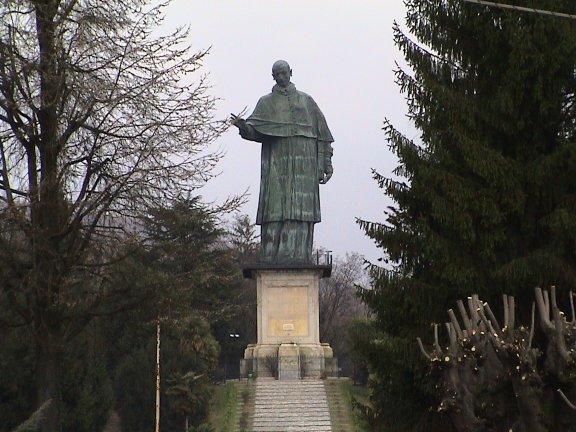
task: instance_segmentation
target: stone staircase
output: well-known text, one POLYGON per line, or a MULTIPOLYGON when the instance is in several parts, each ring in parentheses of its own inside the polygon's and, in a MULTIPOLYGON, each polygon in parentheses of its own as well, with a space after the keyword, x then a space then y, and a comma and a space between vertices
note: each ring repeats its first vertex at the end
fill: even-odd
POLYGON ((260 380, 255 383, 254 404, 251 419, 247 423, 245 428, 237 429, 243 432, 288 432, 292 431, 307 432, 323 432, 332 430, 326 392, 323 381, 268 381, 260 380))

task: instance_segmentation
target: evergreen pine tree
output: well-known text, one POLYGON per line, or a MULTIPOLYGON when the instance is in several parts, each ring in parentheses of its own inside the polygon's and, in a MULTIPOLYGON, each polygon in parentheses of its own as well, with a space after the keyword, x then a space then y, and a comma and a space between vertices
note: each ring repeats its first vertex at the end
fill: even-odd
POLYGON ((139 308, 111 317, 102 323, 109 350, 108 368, 114 377, 114 390, 117 402, 116 408, 120 417, 123 431, 138 432, 151 429, 154 425, 156 338, 156 319, 161 318, 161 430, 183 430, 187 418, 190 425, 197 426, 205 420, 211 392, 208 383, 217 365, 219 346, 211 331, 211 324, 227 317, 229 312, 237 310, 231 291, 241 276, 235 265, 232 252, 224 240, 225 234, 217 215, 225 208, 214 208, 202 203, 198 197, 188 199, 182 198, 170 207, 159 206, 151 209, 143 227, 144 234, 148 241, 146 247, 134 248, 128 244, 131 255, 112 272, 113 278, 110 282, 124 287, 130 292, 147 292, 147 297, 139 308))
MULTIPOLYGON (((400 160, 392 178, 373 173, 379 185, 396 203, 387 210, 384 223, 361 221, 362 228, 383 250, 386 267, 371 266, 374 287, 362 295, 375 312, 375 324, 383 336, 366 350, 373 372, 375 415, 388 430, 450 430, 435 413, 435 389, 426 373, 427 367, 414 338, 431 335, 430 323, 445 321, 446 312, 456 301, 475 293, 495 306, 503 292, 516 296, 520 311, 528 314, 534 286, 556 285, 564 292, 576 285, 576 174, 575 111, 576 21, 473 4, 457 0, 430 1, 406 0, 408 34, 395 24, 395 41, 410 68, 397 70, 397 83, 407 99, 409 116, 422 134, 417 142, 409 140, 386 121, 384 127, 390 148, 400 160)), ((515 1, 515 4, 576 14, 576 3, 570 0, 515 1)))

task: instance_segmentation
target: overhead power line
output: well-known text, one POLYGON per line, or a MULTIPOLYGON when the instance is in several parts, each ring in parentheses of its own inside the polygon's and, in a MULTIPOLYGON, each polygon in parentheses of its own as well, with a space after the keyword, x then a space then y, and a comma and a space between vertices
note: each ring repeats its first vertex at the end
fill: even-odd
POLYGON ((462 1, 476 4, 490 6, 507 9, 517 10, 517 11, 533 13, 544 15, 553 16, 563 18, 576 19, 576 15, 569 14, 557 12, 532 8, 513 5, 481 0, 462 0, 462 1))

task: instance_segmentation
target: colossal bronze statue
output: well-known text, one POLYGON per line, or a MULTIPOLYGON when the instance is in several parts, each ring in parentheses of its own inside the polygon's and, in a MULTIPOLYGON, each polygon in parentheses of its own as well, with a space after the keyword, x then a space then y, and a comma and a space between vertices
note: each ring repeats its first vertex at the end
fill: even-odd
POLYGON ((324 184, 331 178, 333 171, 331 160, 333 139, 323 115, 313 98, 299 90, 290 81, 293 72, 286 61, 281 60, 273 63, 272 76, 276 82, 271 93, 260 98, 253 113, 245 120, 235 115, 231 115, 231 121, 238 128, 242 138, 262 143, 261 158, 261 179, 259 201, 256 223, 261 226, 261 244, 260 259, 261 263, 278 264, 311 263, 314 224, 321 221, 319 193, 319 183, 324 184))

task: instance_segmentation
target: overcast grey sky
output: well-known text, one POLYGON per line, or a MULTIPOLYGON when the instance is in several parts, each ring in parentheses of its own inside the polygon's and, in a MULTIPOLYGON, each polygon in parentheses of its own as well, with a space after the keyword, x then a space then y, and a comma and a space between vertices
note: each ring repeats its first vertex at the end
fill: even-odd
MULTIPOLYGON (((405 12, 402 0, 175 0, 167 10, 166 26, 191 25, 191 45, 196 50, 211 48, 205 64, 213 95, 222 99, 218 104, 217 117, 222 119, 247 107, 250 114, 260 96, 270 92, 274 83, 271 76, 271 67, 274 60, 285 59, 291 64, 295 86, 312 96, 323 111, 335 140, 333 162, 335 173, 329 183, 321 186, 322 222, 315 227, 315 244, 332 250, 335 255, 343 256, 347 252, 358 252, 372 261, 383 255, 356 225, 355 218, 383 221, 383 211, 390 202, 370 175, 372 167, 384 175, 390 175, 396 164, 395 157, 388 149, 382 129, 383 119, 388 118, 412 139, 416 133, 406 118, 406 104, 394 81, 395 62, 402 63, 402 56, 392 42, 392 27, 394 19, 403 25, 405 12)), ((227 153, 219 166, 220 176, 210 182, 201 192, 205 200, 221 202, 228 196, 250 190, 249 202, 240 210, 254 219, 258 200, 260 160, 260 144, 240 139, 236 128, 232 128, 216 142, 227 153)))

